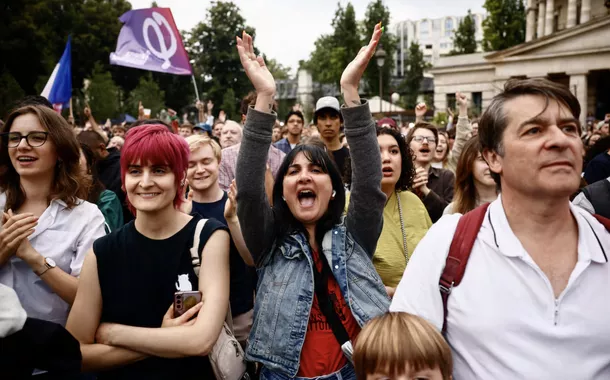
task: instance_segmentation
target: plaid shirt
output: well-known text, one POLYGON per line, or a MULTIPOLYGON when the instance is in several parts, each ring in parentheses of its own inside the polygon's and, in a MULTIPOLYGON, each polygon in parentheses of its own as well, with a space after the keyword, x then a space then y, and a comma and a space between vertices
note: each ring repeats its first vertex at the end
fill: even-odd
MULTIPOLYGON (((228 191, 232 180, 235 179, 236 164, 241 144, 237 144, 222 150, 221 162, 219 169, 219 182, 220 188, 224 191, 228 191)), ((284 153, 272 145, 269 148, 268 163, 274 178, 275 178, 281 164, 286 154, 284 153)))

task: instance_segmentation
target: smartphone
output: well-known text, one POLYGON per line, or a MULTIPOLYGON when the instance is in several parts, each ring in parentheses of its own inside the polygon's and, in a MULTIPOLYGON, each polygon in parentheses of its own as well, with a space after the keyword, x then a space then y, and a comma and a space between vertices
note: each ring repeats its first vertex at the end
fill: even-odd
POLYGON ((175 292, 174 297, 174 317, 178 317, 182 315, 191 308, 198 304, 202 299, 202 295, 200 291, 182 291, 180 292, 175 292))
POLYGON ((150 117, 151 113, 151 109, 146 109, 146 108, 142 111, 144 111, 144 115, 147 117, 150 117))

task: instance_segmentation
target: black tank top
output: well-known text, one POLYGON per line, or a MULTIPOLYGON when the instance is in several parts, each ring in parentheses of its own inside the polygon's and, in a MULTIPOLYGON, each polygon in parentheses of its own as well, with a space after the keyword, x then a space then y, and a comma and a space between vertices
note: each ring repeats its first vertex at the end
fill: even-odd
MULTIPOLYGON (((195 215, 181 231, 163 241, 150 239, 138 232, 133 221, 110 234, 95 241, 93 248, 97 258, 98 272, 103 304, 101 322, 110 322, 132 326, 156 328, 161 326, 163 317, 172 303, 174 294, 177 290, 178 276, 188 275, 193 290, 198 290, 198 279, 193 270, 189 251, 193 243, 193 235, 200 216, 195 215)), ((98 379, 215 379, 207 357, 193 357, 174 359, 152 357, 145 360, 98 374, 98 379)), ((222 224, 214 219, 208 219, 200 235, 200 255, 203 247, 213 232, 219 229, 227 230, 222 224)))

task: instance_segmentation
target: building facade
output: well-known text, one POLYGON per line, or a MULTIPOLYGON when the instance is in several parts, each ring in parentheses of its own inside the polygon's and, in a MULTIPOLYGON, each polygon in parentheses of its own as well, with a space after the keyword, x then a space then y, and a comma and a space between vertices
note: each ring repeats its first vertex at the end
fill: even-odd
POLYGON ((582 109, 580 120, 584 125, 588 114, 603 120, 603 115, 610 111, 610 27, 610 0, 546 0, 542 1, 528 0, 527 15, 527 42, 502 51, 447 57, 442 57, 430 71, 434 77, 434 100, 435 112, 443 112, 449 107, 454 107, 455 93, 459 91, 467 93, 473 104, 473 108, 481 111, 487 107, 494 95, 501 92, 506 81, 511 78, 546 78, 568 86, 578 99, 582 109))
MULTIPOLYGON (((393 74, 394 77, 403 77, 406 69, 405 59, 407 58, 410 44, 413 42, 419 43, 424 56, 424 60, 433 65, 444 55, 448 55, 453 48, 453 41, 454 35, 461 21, 466 16, 458 17, 449 16, 449 17, 434 19, 424 19, 413 21, 409 20, 401 22, 391 26, 390 30, 398 39, 396 51, 394 55, 395 67, 393 74)), ((475 36, 480 48, 480 43, 483 38, 482 23, 485 15, 476 13, 472 15, 474 19, 476 33, 475 36)))

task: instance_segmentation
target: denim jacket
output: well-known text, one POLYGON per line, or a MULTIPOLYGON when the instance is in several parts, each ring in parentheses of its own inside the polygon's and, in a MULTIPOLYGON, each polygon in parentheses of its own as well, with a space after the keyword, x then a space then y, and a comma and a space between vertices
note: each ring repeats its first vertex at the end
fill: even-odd
MULTIPOLYGON (((246 354, 246 359, 262 363, 267 369, 295 377, 299 370, 301 353, 305 338, 314 295, 313 260, 308 240, 304 233, 296 232, 281 239, 275 235, 275 215, 266 198, 264 186, 265 162, 276 116, 250 109, 248 113, 241 147, 237 163, 236 178, 239 195, 237 211, 245 241, 258 266, 259 275, 253 325, 246 354)), ((389 307, 389 300, 382 282, 371 261, 383 225, 383 211, 386 198, 380 187, 381 179, 381 161, 374 123, 366 100, 362 105, 342 110, 348 142, 352 150, 352 188, 348 210, 343 222, 326 233, 323 239, 322 248, 343 296, 358 324, 362 326, 372 318, 387 311, 389 307)))
MULTIPOLYGON (((294 234, 285 239, 282 245, 275 247, 272 254, 267 256, 259 271, 258 294, 254 311, 254 322, 249 339, 246 356, 248 360, 259 362, 270 368, 296 377, 299 367, 300 357, 307 330, 308 320, 314 298, 313 260, 307 239, 303 234, 294 234)), ((323 252, 340 287, 342 293, 356 320, 361 327, 369 320, 388 311, 390 301, 383 284, 366 252, 354 241, 344 224, 340 224, 326 234, 323 243, 323 252)))

